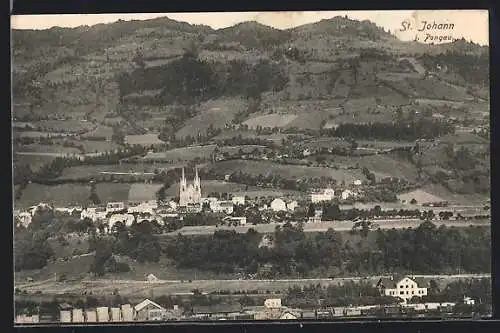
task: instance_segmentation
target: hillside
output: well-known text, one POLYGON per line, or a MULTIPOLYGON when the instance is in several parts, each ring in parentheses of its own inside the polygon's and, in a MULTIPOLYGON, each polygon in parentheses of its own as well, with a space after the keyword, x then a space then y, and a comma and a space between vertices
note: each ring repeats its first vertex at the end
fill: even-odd
MULTIPOLYGON (((13 120, 18 124, 14 132, 15 152, 37 152, 40 145, 52 145, 50 152, 99 153, 123 147, 126 142, 134 142, 149 149, 164 142, 169 150, 193 144, 211 143, 224 132, 232 132, 240 145, 264 143, 241 139, 283 135, 278 143, 290 150, 287 138, 294 135, 341 137, 372 142, 362 148, 367 151, 379 140, 397 141, 421 138, 417 132, 391 138, 386 129, 401 123, 422 120, 438 123, 434 137, 443 134, 439 127, 443 123, 485 137, 489 131, 488 49, 463 40, 437 45, 401 41, 372 22, 338 17, 281 31, 255 22, 244 22, 231 27, 217 30, 201 25, 193 25, 164 17, 145 21, 120 21, 111 24, 42 30, 16 30, 12 31, 13 51, 13 120), (384 125, 379 132, 370 133, 365 129, 375 123, 384 125)), ((454 147, 444 146, 448 135, 439 145, 404 156, 401 163, 411 163, 413 170, 404 173, 414 180, 443 182, 451 191, 487 193, 486 179, 489 175, 488 153, 483 143, 451 142, 454 147), (439 157, 439 162, 431 166, 426 161, 439 157)), ((311 172, 298 167, 268 168, 268 172, 276 171, 296 179, 311 172)), ((18 164, 34 160, 26 154, 17 156, 18 164)), ((316 176, 330 176, 336 172, 326 171, 316 176)), ((254 164, 245 163, 247 169, 254 164)))

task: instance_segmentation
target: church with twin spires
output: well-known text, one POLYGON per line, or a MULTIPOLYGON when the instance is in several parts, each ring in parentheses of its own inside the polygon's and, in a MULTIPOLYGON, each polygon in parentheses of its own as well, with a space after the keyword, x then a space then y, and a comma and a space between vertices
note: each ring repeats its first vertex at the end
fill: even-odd
POLYGON ((201 205, 202 200, 201 193, 201 182, 199 177, 197 168, 195 168, 195 177, 192 184, 188 185, 185 177, 184 168, 182 170, 182 176, 180 180, 180 184, 179 203, 180 206, 197 205, 201 205))

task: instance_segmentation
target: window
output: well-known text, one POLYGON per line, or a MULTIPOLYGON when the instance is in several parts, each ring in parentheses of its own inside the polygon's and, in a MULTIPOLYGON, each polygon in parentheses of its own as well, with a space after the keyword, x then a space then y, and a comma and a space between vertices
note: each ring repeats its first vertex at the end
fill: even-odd
POLYGON ((407 286, 406 284, 406 288, 409 288, 408 284, 407 286))
POLYGON ((411 294, 414 295, 414 291, 412 291, 411 294))
POLYGON ((400 291, 400 295, 403 295, 404 293, 404 291, 400 291))
POLYGON ((407 296, 409 293, 407 290, 406 292, 407 296))

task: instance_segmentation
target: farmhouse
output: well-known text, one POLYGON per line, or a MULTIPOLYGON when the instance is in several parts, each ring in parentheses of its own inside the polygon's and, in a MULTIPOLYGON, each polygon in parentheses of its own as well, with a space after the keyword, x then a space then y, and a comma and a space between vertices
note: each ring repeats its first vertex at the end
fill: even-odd
POLYGON ((155 320, 162 320, 166 314, 166 309, 154 302, 148 299, 147 299, 142 302, 136 305, 134 309, 136 313, 136 319, 140 321, 155 320))
POLYGON ((281 198, 276 198, 271 202, 270 207, 272 210, 276 212, 281 211, 285 211, 287 210, 287 206, 284 200, 280 199, 281 198))
POLYGON ((314 203, 329 201, 333 199, 335 195, 335 193, 333 189, 328 188, 323 190, 322 193, 315 193, 311 194, 311 201, 314 203))
POLYGON ((152 200, 147 202, 140 203, 137 205, 131 206, 129 205, 128 209, 128 213, 136 213, 149 214, 153 215, 154 211, 158 208, 157 202, 152 200))
POLYGON ((155 275, 151 274, 149 274, 146 278, 147 281, 150 282, 154 282, 158 281, 158 279, 155 275))
MULTIPOLYGON (((396 298, 401 298, 406 303, 407 301, 415 296, 421 297, 427 295, 427 287, 419 287, 419 286, 416 280, 409 277, 405 277, 398 280, 394 280, 393 278, 387 279, 380 279, 377 284, 377 286, 381 292, 382 295, 395 297, 396 298)), ((422 281, 420 284, 423 285, 422 281)))
POLYGON ((80 219, 82 220, 87 218, 95 222, 99 220, 103 220, 106 219, 106 209, 103 207, 90 207, 83 210, 80 215, 80 219))
POLYGON ((354 192, 347 189, 343 191, 342 190, 341 196, 342 200, 345 200, 354 195, 354 192))
POLYGON ((124 210, 125 208, 125 204, 122 202, 108 202, 106 206, 106 213, 110 213, 124 210))
POLYGON ((464 297, 464 304, 469 305, 474 305, 475 303, 474 299, 473 299, 470 297, 464 297))
POLYGON ((243 196, 234 196, 232 199, 233 204, 238 205, 244 205, 245 203, 245 197, 243 196))
POLYGON ((216 212, 214 213, 223 212, 227 214, 232 214, 233 210, 234 210, 234 206, 232 201, 221 201, 211 200, 209 204, 210 209, 214 212, 216 212))
POLYGON ((266 299, 264 302, 264 306, 269 309, 274 309, 281 308, 282 306, 281 299, 266 299))

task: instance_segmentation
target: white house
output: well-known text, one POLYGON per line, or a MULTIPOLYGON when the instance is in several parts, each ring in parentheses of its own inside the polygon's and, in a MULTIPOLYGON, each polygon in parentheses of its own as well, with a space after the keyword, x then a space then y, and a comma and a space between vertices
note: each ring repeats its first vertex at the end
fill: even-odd
POLYGON ((26 212, 21 212, 15 217, 16 221, 16 226, 21 226, 25 228, 27 228, 32 221, 32 216, 30 213, 26 212))
POLYGON ((410 299, 415 296, 421 297, 427 295, 427 287, 419 287, 417 281, 409 277, 405 277, 399 280, 389 279, 380 279, 376 286, 381 290, 382 295, 394 297, 403 299, 405 303, 410 299))
POLYGON ((110 318, 109 314, 109 310, 108 307, 99 307, 96 309, 97 313, 97 321, 100 322, 109 322, 110 318))
POLYGON ((102 220, 106 219, 106 209, 103 207, 91 207, 83 210, 80 215, 80 219, 82 219, 82 220, 86 218, 90 219, 94 222, 99 221, 97 220, 102 220))
POLYGON ((173 200, 168 202, 168 206, 175 211, 176 209, 177 211, 178 204, 174 201, 173 200))
POLYGON ((360 180, 356 180, 352 183, 356 186, 358 186, 362 185, 362 181, 360 180))
POLYGON ((58 207, 54 209, 56 212, 61 213, 68 214, 70 215, 74 213, 72 212, 78 211, 76 212, 81 211, 79 212, 83 211, 83 208, 79 206, 75 206, 77 207, 58 207))
POLYGON ((277 298, 275 299, 266 299, 264 302, 264 306, 269 309, 274 309, 281 308, 282 306, 281 299, 277 298))
POLYGON ((474 305, 475 303, 474 299, 473 299, 470 297, 464 297, 464 304, 469 305, 474 305))
POLYGON ((298 206, 298 205, 297 201, 293 200, 288 202, 287 201, 286 206, 287 210, 292 211, 294 211, 298 206))
POLYGON ((147 281, 150 282, 154 282, 158 281, 158 279, 155 275, 151 274, 149 274, 146 278, 147 281))
POLYGON ((287 206, 284 200, 280 199, 281 198, 276 198, 271 202, 270 207, 273 211, 277 212, 278 211, 285 211, 287 210, 287 206))
POLYGON ((344 201, 345 200, 354 195, 354 192, 350 190, 347 189, 343 191, 342 190, 341 197, 344 201))
POLYGON ((245 197, 243 196, 233 196, 232 199, 233 204, 238 205, 244 205, 245 203, 245 197))
POLYGON ((144 202, 134 206, 130 206, 128 207, 127 212, 131 214, 134 213, 148 213, 152 215, 153 215, 155 211, 158 207, 157 203, 155 201, 151 201, 149 202, 144 202))
POLYGON ((114 322, 121 322, 122 320, 121 309, 117 307, 113 307, 109 310, 111 310, 111 321, 114 322))
POLYGON ((330 201, 335 197, 335 193, 333 189, 329 188, 328 189, 324 189, 321 193, 315 193, 311 194, 311 201, 314 203, 322 202, 326 201, 330 201))
POLYGON ((122 202, 108 202, 106 206, 106 212, 108 213, 112 212, 121 211, 125 209, 125 204, 122 202))
POLYGON ((212 211, 217 213, 219 212, 223 212, 227 214, 232 214, 233 210, 234 210, 234 206, 232 201, 217 201, 213 200, 209 202, 209 206, 212 211))

